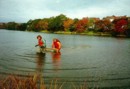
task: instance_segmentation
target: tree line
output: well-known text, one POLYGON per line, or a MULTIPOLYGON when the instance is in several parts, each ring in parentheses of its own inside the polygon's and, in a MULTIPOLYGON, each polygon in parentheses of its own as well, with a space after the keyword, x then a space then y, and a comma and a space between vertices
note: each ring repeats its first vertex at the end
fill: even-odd
POLYGON ((104 33, 108 33, 112 35, 112 36, 116 36, 121 34, 122 35, 126 35, 124 36, 130 37, 130 17, 124 16, 109 16, 102 18, 104 19, 96 18, 91 18, 85 17, 81 19, 76 18, 74 19, 69 18, 62 14, 59 15, 54 17, 39 19, 30 20, 26 23, 18 23, 14 22, 2 23, 0 24, 0 28, 9 29, 7 30, 12 30, 29 31, 33 31, 37 32, 44 31, 55 32, 59 31, 66 32, 73 32, 80 33, 91 32, 89 31, 96 33, 100 33, 100 32, 104 33))

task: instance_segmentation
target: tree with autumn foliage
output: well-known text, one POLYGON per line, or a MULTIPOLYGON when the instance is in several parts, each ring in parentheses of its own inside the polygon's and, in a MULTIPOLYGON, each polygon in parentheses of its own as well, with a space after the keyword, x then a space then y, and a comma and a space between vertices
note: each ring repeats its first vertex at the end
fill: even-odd
POLYGON ((94 31, 95 29, 95 22, 99 19, 95 18, 87 18, 89 19, 88 24, 88 31, 94 31))
POLYGON ((72 25, 74 22, 72 19, 68 18, 64 21, 63 20, 64 31, 69 31, 69 29, 72 25))
POLYGON ((128 23, 128 19, 125 17, 122 17, 114 19, 114 22, 113 20, 114 25, 113 36, 116 36, 118 34, 124 34, 127 29, 128 23))
POLYGON ((73 24, 71 24, 69 28, 70 32, 76 32, 76 25, 79 20, 79 19, 76 18, 72 20, 74 21, 73 24))
POLYGON ((76 23, 76 32, 81 33, 86 31, 88 26, 88 18, 84 18, 80 20, 76 23))
POLYGON ((115 24, 115 31, 121 33, 123 33, 126 29, 127 24, 128 24, 126 19, 120 19, 116 21, 115 24))
POLYGON ((125 35, 128 37, 130 37, 130 19, 128 19, 128 23, 125 31, 125 35))
POLYGON ((9 22, 5 24, 0 24, 2 29, 4 26, 6 29, 13 30, 17 30, 26 31, 24 30, 30 31, 34 31, 38 32, 46 30, 51 32, 62 31, 67 31, 81 33, 86 32, 84 33, 89 33, 90 31, 96 33, 96 32, 108 34, 112 34, 112 36, 117 36, 118 34, 125 35, 128 37, 130 37, 130 17, 122 16, 108 16, 102 19, 96 18, 88 18, 88 17, 80 19, 77 18, 73 19, 69 18, 62 14, 59 15, 54 17, 39 19, 30 20, 26 23, 21 23, 9 22))
POLYGON ((36 28, 40 30, 38 31, 47 30, 48 28, 48 19, 42 19, 41 21, 40 19, 36 25, 36 28))
POLYGON ((111 21, 108 19, 103 19, 103 32, 111 32, 112 28, 111 30, 112 25, 111 21))
POLYGON ((95 23, 95 32, 103 32, 103 23, 104 25, 103 20, 97 20, 95 23))
POLYGON ((97 20, 95 23, 95 31, 98 32, 111 32, 112 28, 111 30, 112 25, 109 19, 105 19, 101 20, 97 20))

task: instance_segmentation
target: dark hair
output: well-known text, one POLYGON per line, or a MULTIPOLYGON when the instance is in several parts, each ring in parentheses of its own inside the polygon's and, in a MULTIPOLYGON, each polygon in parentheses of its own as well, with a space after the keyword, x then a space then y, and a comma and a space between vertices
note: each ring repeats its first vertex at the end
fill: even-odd
POLYGON ((41 40, 43 38, 41 37, 43 36, 39 35, 37 37, 38 40, 39 36, 41 40))
POLYGON ((56 38, 52 38, 55 40, 57 41, 55 42, 60 42, 60 40, 56 38))

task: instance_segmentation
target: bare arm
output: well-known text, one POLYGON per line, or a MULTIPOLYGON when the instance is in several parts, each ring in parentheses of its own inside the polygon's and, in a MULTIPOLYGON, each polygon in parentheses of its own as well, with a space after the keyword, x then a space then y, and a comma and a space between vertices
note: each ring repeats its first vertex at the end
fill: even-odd
POLYGON ((59 42, 58 41, 59 49, 61 48, 61 43, 59 42))

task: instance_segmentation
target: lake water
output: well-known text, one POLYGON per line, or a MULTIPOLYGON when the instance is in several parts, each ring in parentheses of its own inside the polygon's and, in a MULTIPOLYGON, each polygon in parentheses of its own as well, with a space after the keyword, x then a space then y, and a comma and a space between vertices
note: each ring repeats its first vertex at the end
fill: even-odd
POLYGON ((38 73, 44 78, 45 82, 47 82, 52 79, 56 78, 60 81, 66 82, 71 84, 72 83, 76 85, 85 83, 89 87, 95 87, 102 88, 100 87, 110 88, 126 88, 128 89, 130 86, 130 39, 126 38, 122 38, 102 37, 95 36, 75 35, 66 35, 58 34, 40 33, 32 32, 10 31, 6 30, 2 29, 4 30, 0 30, 0 76, 6 75, 15 74, 23 76, 32 75, 38 73), (48 52, 44 54, 37 54, 36 51, 37 48, 34 46, 38 43, 37 42, 36 36, 40 34, 45 40, 46 38, 47 47, 51 47, 51 43, 53 38, 57 38, 61 41, 62 45, 62 47, 61 52, 56 54, 48 52))

